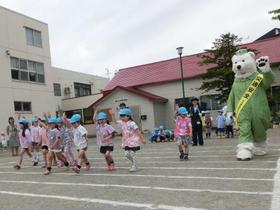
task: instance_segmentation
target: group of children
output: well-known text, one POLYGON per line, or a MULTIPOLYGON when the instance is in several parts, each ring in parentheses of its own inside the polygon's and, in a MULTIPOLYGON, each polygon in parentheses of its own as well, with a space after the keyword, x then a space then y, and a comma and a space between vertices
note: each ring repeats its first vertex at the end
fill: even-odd
MULTIPOLYGON (((39 153, 41 148, 44 164, 41 168, 46 168, 45 175, 49 175, 52 171, 52 166, 57 164, 57 159, 59 162, 59 166, 71 167, 74 172, 79 173, 83 164, 85 165, 85 171, 92 169, 86 154, 88 146, 87 131, 81 124, 81 116, 78 114, 74 114, 69 120, 64 113, 62 117, 53 117, 44 113, 42 118, 33 117, 31 127, 28 118, 18 116, 18 134, 21 148, 18 157, 18 161, 14 168, 20 170, 25 152, 33 160, 33 166, 37 166, 39 161, 39 153), (77 161, 72 151, 72 150, 75 145, 77 152, 77 161)), ((117 121, 114 116, 114 113, 111 109, 109 112, 113 120, 121 126, 122 134, 122 147, 125 152, 125 156, 131 163, 130 172, 138 171, 138 167, 136 157, 136 153, 140 148, 140 142, 145 144, 146 140, 136 124, 133 120, 131 110, 128 108, 124 108, 119 111, 120 120, 117 121)), ((106 113, 102 112, 95 112, 94 116, 94 120, 96 120, 96 135, 97 143, 100 148, 100 153, 103 154, 108 167, 108 171, 111 171, 115 169, 114 161, 112 157, 112 153, 114 149, 114 144, 115 130, 108 122, 106 113)))
POLYGON ((18 116, 18 120, 19 128, 18 132, 20 144, 20 149, 18 163, 13 167, 20 170, 25 152, 33 160, 33 166, 37 166, 39 161, 39 152, 41 147, 44 164, 41 168, 46 168, 45 175, 49 175, 51 172, 53 163, 56 163, 56 159, 60 161, 60 165, 68 167, 72 164, 74 172, 79 173, 82 164, 85 163, 85 170, 90 170, 90 164, 87 159, 85 152, 87 148, 87 131, 81 124, 81 116, 77 114, 73 115, 70 120, 64 115, 58 118, 45 115, 41 118, 35 117, 32 118, 32 126, 27 118, 18 116), (78 153, 78 161, 76 161, 72 152, 72 145, 76 146, 78 153))

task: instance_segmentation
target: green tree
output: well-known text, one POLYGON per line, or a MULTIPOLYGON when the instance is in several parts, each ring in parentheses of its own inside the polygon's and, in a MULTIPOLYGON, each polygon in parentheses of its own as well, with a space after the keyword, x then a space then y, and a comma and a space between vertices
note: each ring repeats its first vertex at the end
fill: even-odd
MULTIPOLYGON (((208 91, 214 90, 219 93, 220 93, 217 98, 219 100, 222 102, 226 102, 231 89, 232 85, 234 81, 234 73, 232 70, 232 60, 231 62, 232 57, 240 47, 237 44, 243 40, 236 35, 229 33, 223 34, 213 42, 213 48, 205 50, 205 54, 201 56, 202 61, 199 63, 202 65, 207 65, 209 66, 208 70, 206 74, 202 75, 203 82, 199 89, 205 92, 210 92, 208 91)), ((249 49, 247 50, 252 51, 257 55, 257 50, 253 49, 249 49)), ((243 49, 247 47, 242 46, 243 49)))
POLYGON ((274 20, 279 20, 280 22, 280 8, 278 9, 274 9, 276 10, 269 11, 269 14, 273 14, 274 16, 271 18, 274 20))
POLYGON ((213 90, 217 91, 219 94, 218 99, 224 102, 227 100, 232 85, 234 80, 234 74, 232 70, 232 65, 231 58, 239 48, 235 45, 242 40, 237 36, 228 32, 227 34, 223 34, 213 42, 213 48, 205 50, 206 53, 201 56, 202 60, 200 64, 203 65, 209 65, 209 68, 206 74, 202 75, 203 82, 199 89, 207 92, 213 90))

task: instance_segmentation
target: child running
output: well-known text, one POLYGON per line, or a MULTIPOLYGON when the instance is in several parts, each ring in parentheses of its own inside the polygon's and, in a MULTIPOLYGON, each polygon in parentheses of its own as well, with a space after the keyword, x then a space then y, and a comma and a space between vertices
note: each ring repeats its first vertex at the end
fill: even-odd
MULTIPOLYGON (((139 129, 137 125, 133 120, 131 116, 132 114, 131 110, 128 108, 124 108, 119 111, 120 120, 116 121, 121 125, 122 135, 122 147, 125 151, 125 157, 129 160, 131 161, 132 165, 129 171, 134 172, 138 170, 138 166, 136 158, 136 151, 140 150, 140 139, 143 144, 146 144, 146 140, 139 129)), ((112 115, 112 118, 115 122, 114 115, 114 114, 112 110, 110 110, 110 114, 112 115)))
POLYGON ((38 119, 37 117, 33 117, 32 120, 31 132, 32 136, 32 148, 33 158, 32 156, 33 162, 33 166, 37 166, 39 161, 39 145, 40 141, 39 134, 40 127, 39 126, 38 119))
POLYGON ((187 116, 188 113, 186 108, 184 107, 180 107, 175 114, 176 118, 175 123, 176 121, 176 126, 174 132, 175 137, 178 148, 180 153, 179 158, 181 160, 188 160, 189 158, 189 146, 187 145, 191 144, 192 132, 192 128, 191 121, 187 116), (177 117, 176 115, 177 112, 177 117))
POLYGON ((62 161, 67 168, 69 165, 69 164, 63 154, 62 155, 61 136, 60 132, 56 127, 57 123, 57 119, 54 117, 50 117, 52 118, 48 119, 48 125, 47 136, 49 144, 49 150, 47 158, 47 169, 44 173, 44 175, 49 175, 51 172, 52 166, 52 162, 55 155, 58 159, 58 160, 62 161))
POLYGON ((44 165, 40 168, 46 168, 47 166, 47 161, 48 147, 47 130, 47 128, 42 125, 46 123, 46 119, 47 118, 43 117, 39 119, 39 127, 40 125, 39 134, 40 144, 41 146, 42 154, 44 162, 44 165))
POLYGON ((88 171, 91 169, 91 166, 87 158, 86 153, 88 146, 87 134, 87 130, 81 125, 81 115, 77 114, 75 114, 71 117, 70 122, 74 129, 73 133, 74 137, 74 143, 77 149, 78 153, 78 162, 77 166, 73 167, 72 170, 77 173, 80 173, 80 170, 83 163, 85 163, 85 170, 88 171))
POLYGON ((63 148, 63 153, 70 165, 73 166, 77 165, 77 164, 76 160, 72 151, 73 145, 74 147, 73 137, 73 133, 71 129, 70 119, 69 121, 66 116, 64 112, 62 118, 58 118, 58 127, 61 133, 62 144, 63 148))
POLYGON ((32 139, 32 135, 29 126, 29 122, 26 118, 22 117, 21 119, 20 117, 18 122, 20 125, 19 135, 20 143, 20 147, 21 147, 19 155, 19 159, 17 165, 14 166, 15 169, 21 169, 21 165, 23 160, 23 156, 26 152, 30 158, 32 158, 32 154, 30 150, 31 150, 32 139))
MULTIPOLYGON (((97 114, 96 118, 97 122, 96 129, 96 136, 97 144, 99 145, 100 149, 100 153, 102 153, 103 154, 107 164, 108 170, 109 171, 115 170, 114 169, 114 162, 111 153, 114 149, 113 139, 115 134, 115 130, 111 125, 107 124, 107 117, 106 113, 102 112, 101 112, 97 114)), ((95 112, 94 119, 96 114, 95 112)))

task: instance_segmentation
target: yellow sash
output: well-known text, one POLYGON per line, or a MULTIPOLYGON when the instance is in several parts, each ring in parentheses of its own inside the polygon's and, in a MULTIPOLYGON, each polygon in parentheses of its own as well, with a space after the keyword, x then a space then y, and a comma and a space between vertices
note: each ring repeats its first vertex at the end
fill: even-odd
POLYGON ((263 79, 263 74, 258 74, 244 93, 239 102, 235 110, 236 118, 237 120, 238 118, 240 113, 250 98, 262 81, 263 79))

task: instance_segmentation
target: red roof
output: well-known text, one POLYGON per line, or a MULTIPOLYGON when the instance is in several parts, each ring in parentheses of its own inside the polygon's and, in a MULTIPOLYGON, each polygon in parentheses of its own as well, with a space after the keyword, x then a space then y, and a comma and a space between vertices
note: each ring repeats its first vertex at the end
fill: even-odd
POLYGON ((113 90, 103 92, 103 96, 92 104, 90 107, 94 107, 95 106, 102 101, 108 96, 112 94, 114 92, 120 90, 124 90, 130 92, 148 99, 151 101, 162 102, 166 102, 169 100, 160 96, 155 95, 145 91, 137 89, 138 88, 127 87, 117 86, 112 89, 113 90))
MULTIPOLYGON (((111 90, 117 86, 129 87, 133 87, 150 84, 174 81, 181 79, 179 58, 174 58, 172 59, 166 60, 153 63, 136 66, 127 68, 121 69, 107 85, 104 90, 106 91, 111 90)), ((267 39, 241 45, 238 47, 245 47, 258 50, 259 52, 258 57, 265 55, 270 56, 270 63, 280 63, 280 36, 275 38, 267 39)), ((199 56, 205 53, 196 54, 187 56, 183 56, 182 59, 184 74, 184 78, 187 79, 196 77, 205 73, 210 66, 204 65, 202 66, 198 64, 201 60, 199 56)))

